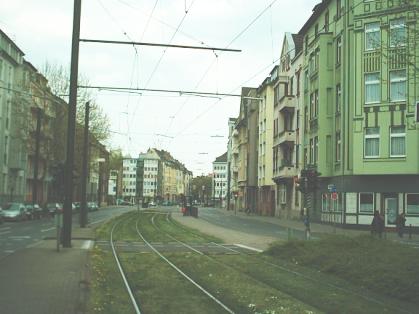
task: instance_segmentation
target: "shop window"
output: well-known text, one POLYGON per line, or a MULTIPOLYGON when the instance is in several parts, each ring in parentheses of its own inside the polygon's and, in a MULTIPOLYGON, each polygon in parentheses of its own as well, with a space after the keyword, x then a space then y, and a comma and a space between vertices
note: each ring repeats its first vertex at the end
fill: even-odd
POLYGON ((417 194, 407 194, 406 197, 406 210, 407 214, 412 214, 419 215, 419 193, 415 193, 417 194))
POLYGON ((374 211, 374 197, 373 193, 359 193, 359 211, 362 213, 373 213, 374 211))

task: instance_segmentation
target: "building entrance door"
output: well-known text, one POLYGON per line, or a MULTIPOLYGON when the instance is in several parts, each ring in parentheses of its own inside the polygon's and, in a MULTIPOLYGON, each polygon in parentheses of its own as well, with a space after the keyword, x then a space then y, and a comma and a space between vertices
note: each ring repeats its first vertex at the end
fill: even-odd
POLYGON ((386 225, 395 225, 396 223, 397 216, 398 212, 398 208, 397 204, 398 202, 397 198, 392 197, 388 197, 384 199, 386 220, 386 225))

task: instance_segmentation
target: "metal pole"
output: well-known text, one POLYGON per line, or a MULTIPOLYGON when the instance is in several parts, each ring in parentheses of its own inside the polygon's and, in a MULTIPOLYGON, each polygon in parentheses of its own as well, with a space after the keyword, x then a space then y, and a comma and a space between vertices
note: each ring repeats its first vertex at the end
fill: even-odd
POLYGON ((74 0, 73 23, 72 45, 71 58, 70 87, 68 114, 68 120, 66 161, 64 177, 65 178, 64 185, 65 193, 63 220, 63 247, 67 248, 71 247, 72 210, 73 184, 74 153, 75 121, 76 116, 77 96, 78 74, 79 41, 80 35, 81 4, 81 0, 74 0))
POLYGON ((81 193, 80 216, 80 227, 84 228, 87 224, 87 217, 88 213, 87 208, 87 200, 86 195, 87 179, 88 149, 89 120, 90 108, 90 102, 86 102, 85 107, 85 118, 84 133, 83 152, 83 156, 81 184, 81 193))
POLYGON ((231 189, 230 183, 231 179, 231 172, 230 168, 231 166, 231 162, 228 162, 227 177, 227 211, 231 210, 230 209, 230 205, 231 189))
POLYGON ((38 178, 39 160, 40 146, 40 137, 41 125, 42 113, 41 108, 37 107, 37 117, 36 132, 35 137, 36 135, 35 144, 35 154, 33 164, 34 169, 33 178, 32 204, 38 203, 37 202, 37 196, 38 192, 37 188, 38 178))

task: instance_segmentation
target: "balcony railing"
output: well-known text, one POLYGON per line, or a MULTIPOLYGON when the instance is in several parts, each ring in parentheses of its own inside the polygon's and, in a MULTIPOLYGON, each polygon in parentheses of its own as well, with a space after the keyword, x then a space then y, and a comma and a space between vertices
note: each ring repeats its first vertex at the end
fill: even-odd
POLYGON ((279 101, 279 112, 286 111, 294 111, 295 105, 293 99, 294 101, 294 96, 292 95, 286 95, 288 96, 283 96, 279 101))
POLYGON ((291 178, 297 175, 297 172, 295 167, 291 161, 286 159, 282 159, 281 162, 280 166, 274 171, 274 177, 277 178, 291 178))
POLYGON ((287 131, 284 131, 279 134, 278 140, 278 144, 281 145, 293 145, 295 141, 295 131, 291 130, 287 131))

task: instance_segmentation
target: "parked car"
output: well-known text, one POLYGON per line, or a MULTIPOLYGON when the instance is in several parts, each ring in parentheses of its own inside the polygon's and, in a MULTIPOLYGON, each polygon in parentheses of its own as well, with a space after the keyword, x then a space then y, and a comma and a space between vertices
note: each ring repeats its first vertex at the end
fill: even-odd
POLYGON ((25 205, 22 203, 7 203, 3 208, 3 212, 2 216, 4 220, 19 221, 23 221, 26 217, 26 212, 25 205))
POLYGON ((88 202, 87 205, 88 211, 97 211, 99 208, 96 202, 88 202))
POLYGON ((46 209, 47 213, 53 217, 57 211, 63 210, 63 205, 60 203, 49 203, 46 205, 46 209))
POLYGON ((156 203, 153 201, 151 201, 147 204, 150 206, 156 206, 156 203))
POLYGON ((75 207, 75 211, 79 211, 80 209, 81 203, 79 202, 75 202, 73 203, 75 207))
POLYGON ((42 209, 38 204, 26 203, 25 204, 25 210, 26 218, 29 219, 40 219, 42 215, 42 209))

